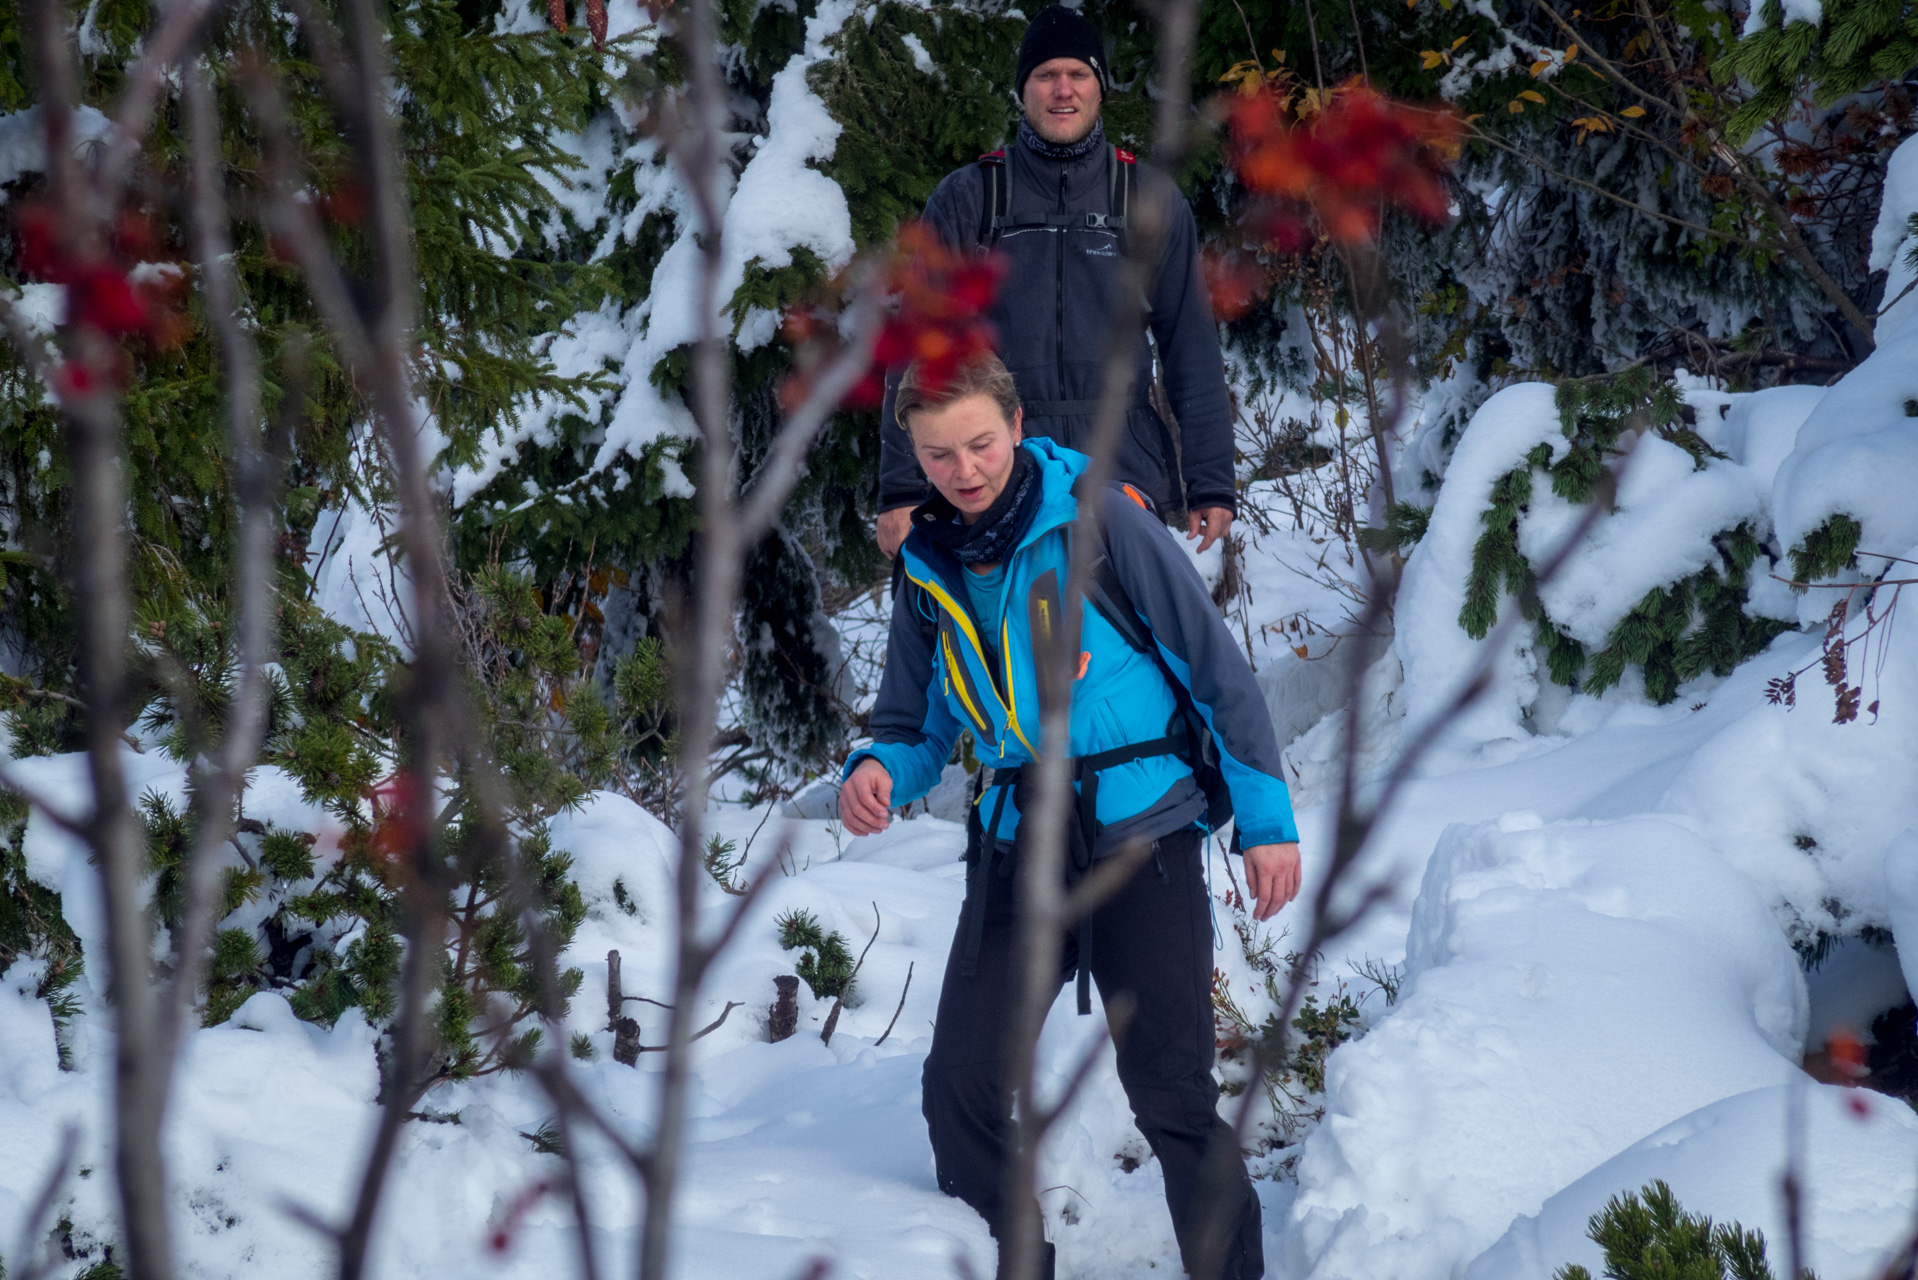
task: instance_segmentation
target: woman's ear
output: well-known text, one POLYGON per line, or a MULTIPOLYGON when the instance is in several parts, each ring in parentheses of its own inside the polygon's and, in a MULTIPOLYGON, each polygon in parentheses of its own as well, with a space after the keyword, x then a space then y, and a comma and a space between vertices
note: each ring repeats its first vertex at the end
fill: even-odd
POLYGON ((1015 445, 1023 441, 1022 425, 1023 419, 1023 405, 1015 407, 1010 427, 1012 439, 1015 445))

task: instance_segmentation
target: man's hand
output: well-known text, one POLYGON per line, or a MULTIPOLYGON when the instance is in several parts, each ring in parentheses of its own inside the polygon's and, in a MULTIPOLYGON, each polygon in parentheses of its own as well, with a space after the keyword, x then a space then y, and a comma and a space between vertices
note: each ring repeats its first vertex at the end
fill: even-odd
POLYGON ((1227 534, 1234 518, 1232 510, 1222 507, 1195 508, 1189 512, 1189 525, 1188 540, 1203 537, 1197 553, 1202 554, 1209 550, 1216 541, 1227 534))
MULTIPOLYGON (((890 823, 891 780, 888 771, 875 759, 868 757, 860 762, 840 790, 839 801, 840 815, 848 830, 855 836, 873 835, 886 829, 890 823)), ((1294 850, 1294 865, 1296 869, 1296 846, 1291 846, 1294 850)))
POLYGON ((910 532, 911 507, 900 507, 880 513, 877 520, 876 541, 883 554, 889 559, 893 558, 910 532))
POLYGON ((1256 902, 1255 919, 1262 921, 1269 919, 1298 893, 1301 881, 1301 866, 1299 845, 1295 842, 1256 845, 1244 850, 1244 864, 1249 890, 1256 902))

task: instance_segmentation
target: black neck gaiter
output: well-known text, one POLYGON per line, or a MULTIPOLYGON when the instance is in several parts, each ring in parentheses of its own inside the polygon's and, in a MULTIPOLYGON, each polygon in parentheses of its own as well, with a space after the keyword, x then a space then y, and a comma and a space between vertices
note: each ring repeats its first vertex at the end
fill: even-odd
POLYGON ((1080 160, 1106 144, 1102 121, 1096 121, 1091 131, 1076 143, 1056 144, 1048 141, 1035 130, 1028 119, 1022 116, 1018 126, 1018 138, 1021 144, 1043 158, 1056 161, 1080 160))
POLYGON ((999 563, 1008 557, 1029 525, 1043 495, 1039 465, 1030 452, 1017 445, 1012 473, 997 499, 975 523, 964 524, 957 509, 941 495, 936 495, 912 512, 912 523, 965 565, 999 563))

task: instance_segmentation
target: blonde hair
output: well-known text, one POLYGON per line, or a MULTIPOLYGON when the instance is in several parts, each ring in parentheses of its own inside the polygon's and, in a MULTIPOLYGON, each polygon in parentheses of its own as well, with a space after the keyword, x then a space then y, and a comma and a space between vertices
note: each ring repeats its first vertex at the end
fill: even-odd
POLYGON ((914 362, 904 372, 895 394, 894 414, 897 424, 910 435, 910 415, 927 410, 937 410, 974 395, 985 394, 996 403, 1009 425, 1020 407, 1020 401, 1012 375, 998 356, 989 351, 959 366, 941 378, 931 377, 923 362, 914 362))

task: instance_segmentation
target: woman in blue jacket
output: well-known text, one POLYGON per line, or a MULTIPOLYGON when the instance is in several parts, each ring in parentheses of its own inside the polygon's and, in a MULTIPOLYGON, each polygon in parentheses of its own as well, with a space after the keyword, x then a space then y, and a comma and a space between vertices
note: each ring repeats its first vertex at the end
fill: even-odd
MULTIPOLYGON (((961 730, 969 731, 995 778, 974 806, 967 895, 944 980, 932 1047, 923 1072, 923 1099, 941 1188, 973 1205, 997 1232, 1012 1109, 1004 1049, 1014 982, 1015 890, 1022 767, 1039 759, 1040 677, 1033 658, 1033 627, 1057 615, 1088 459, 1046 438, 1022 439, 1017 393, 1002 361, 989 355, 932 389, 910 369, 898 389, 895 411, 937 496, 914 511, 895 597, 884 677, 870 723, 873 742, 847 759, 840 814, 856 836, 885 829, 891 808, 922 797, 939 778, 961 730)), ((1081 762, 1075 843, 1082 864, 1140 840, 1153 844, 1149 862, 1066 940, 1064 972, 1095 980, 1106 1003, 1128 992, 1137 1010, 1117 1050, 1118 1070, 1139 1127, 1161 1162, 1176 1238, 1189 1265, 1200 1215, 1197 1199, 1208 1145, 1232 1138, 1216 1111, 1210 903, 1200 856, 1209 799, 1189 760, 1202 755, 1208 780, 1229 790, 1257 917, 1266 920, 1298 891, 1298 839, 1267 708, 1252 672, 1175 537, 1127 486, 1098 493, 1111 591, 1082 607, 1081 653, 1072 687, 1069 755, 1081 762), (1199 751, 1193 735, 1208 736, 1216 752, 1199 751)), ((1226 1277, 1248 1280, 1263 1274, 1259 1205, 1247 1179, 1226 1277)))

